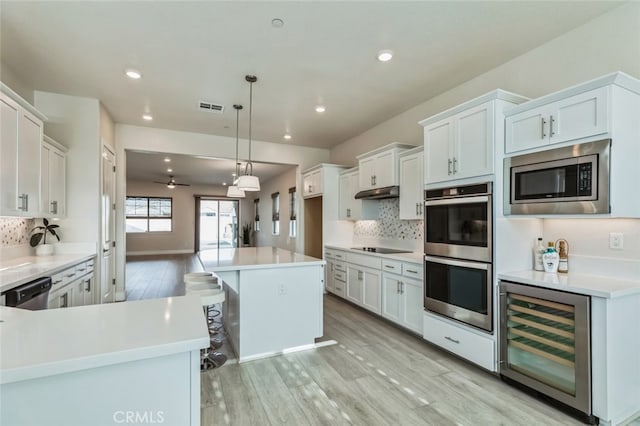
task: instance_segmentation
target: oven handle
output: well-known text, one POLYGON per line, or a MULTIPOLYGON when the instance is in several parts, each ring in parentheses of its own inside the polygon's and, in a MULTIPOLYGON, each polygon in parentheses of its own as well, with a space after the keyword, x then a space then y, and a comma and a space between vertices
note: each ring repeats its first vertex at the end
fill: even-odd
POLYGON ((465 204, 482 202, 487 203, 489 202, 490 196, 476 196, 472 197, 450 198, 445 199, 431 200, 425 201, 425 206, 450 205, 465 204))
POLYGON ((461 267, 483 270, 488 271, 491 265, 490 263, 472 262, 456 260, 445 258, 430 256, 425 256, 425 261, 461 267))

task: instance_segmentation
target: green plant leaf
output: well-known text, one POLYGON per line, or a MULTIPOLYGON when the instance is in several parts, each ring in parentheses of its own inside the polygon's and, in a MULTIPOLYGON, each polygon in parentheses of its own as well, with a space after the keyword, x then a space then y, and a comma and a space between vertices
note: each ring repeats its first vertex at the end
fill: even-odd
POLYGON ((32 233, 37 230, 45 230, 45 227, 41 226, 37 226, 33 228, 30 232, 32 233))
POLYGON ((50 225, 46 228, 50 230, 53 229, 59 228, 59 225, 53 224, 51 225, 50 225))
POLYGON ((46 228, 49 224, 48 220, 45 218, 43 218, 43 223, 46 228))
POLYGON ((40 242, 44 234, 45 233, 35 233, 37 234, 33 234, 30 239, 30 245, 33 247, 37 246, 40 242))

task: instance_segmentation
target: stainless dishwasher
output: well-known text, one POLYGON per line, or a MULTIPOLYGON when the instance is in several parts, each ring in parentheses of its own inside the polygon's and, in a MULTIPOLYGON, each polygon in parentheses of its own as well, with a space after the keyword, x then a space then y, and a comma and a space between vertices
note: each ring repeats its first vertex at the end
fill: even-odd
POLYGON ((508 382, 516 382, 558 401, 583 418, 588 423, 597 424, 597 418, 592 415, 591 375, 590 312, 590 297, 582 295, 504 281, 500 281, 500 317, 499 374, 508 382))
POLYGON ((42 310, 48 308, 48 295, 52 285, 52 281, 50 277, 43 277, 21 285, 5 292, 4 294, 6 298, 6 305, 10 307, 14 307, 31 310, 42 310))

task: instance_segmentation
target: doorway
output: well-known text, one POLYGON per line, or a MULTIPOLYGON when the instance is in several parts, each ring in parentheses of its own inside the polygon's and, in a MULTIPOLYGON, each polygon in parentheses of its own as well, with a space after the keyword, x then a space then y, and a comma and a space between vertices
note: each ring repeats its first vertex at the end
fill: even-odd
POLYGON ((195 252, 209 249, 238 248, 238 229, 239 201, 226 199, 202 197, 196 197, 196 201, 195 252))

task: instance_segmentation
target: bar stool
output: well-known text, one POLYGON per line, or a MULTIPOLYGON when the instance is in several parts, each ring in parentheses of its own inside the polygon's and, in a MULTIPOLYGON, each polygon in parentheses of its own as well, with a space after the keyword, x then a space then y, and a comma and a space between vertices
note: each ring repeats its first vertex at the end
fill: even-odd
MULTIPOLYGON (((225 294, 222 289, 198 288, 195 285, 187 289, 187 294, 191 294, 199 296, 203 307, 206 310, 209 306, 224 302, 225 298, 225 294)), ((206 370, 219 367, 225 363, 227 359, 226 355, 219 352, 215 352, 216 347, 211 346, 203 351, 201 361, 201 369, 206 370)))
MULTIPOLYGON (((200 275, 205 273, 193 273, 193 275, 189 274, 185 274, 185 292, 192 288, 203 290, 204 289, 222 289, 218 282, 218 278, 209 273, 209 275, 200 275)), ((207 315, 209 327, 214 329, 215 332, 219 332, 222 327, 221 318, 221 312, 213 307, 209 307, 207 310, 207 315), (217 317, 219 321, 215 321, 217 317)))

